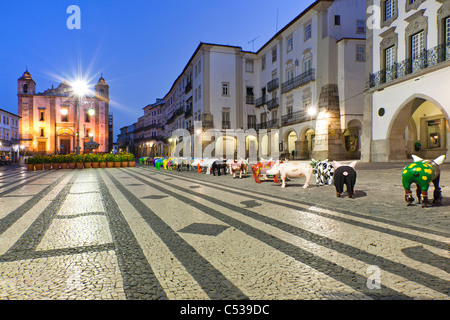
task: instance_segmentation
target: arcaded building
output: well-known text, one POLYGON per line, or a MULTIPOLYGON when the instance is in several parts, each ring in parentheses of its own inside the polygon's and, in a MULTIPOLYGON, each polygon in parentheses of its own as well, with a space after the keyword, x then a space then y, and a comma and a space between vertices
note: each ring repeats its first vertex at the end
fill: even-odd
POLYGON ((25 150, 29 153, 52 154, 62 154, 75 153, 77 145, 77 131, 80 135, 79 144, 81 153, 88 152, 83 145, 91 139, 99 144, 99 148, 92 152, 109 152, 112 148, 109 137, 110 133, 109 96, 109 87, 102 75, 93 91, 81 99, 79 114, 79 122, 77 115, 77 100, 69 83, 65 81, 55 88, 48 89, 41 93, 36 93, 36 83, 28 70, 18 79, 18 113, 20 117, 19 129, 21 144, 25 145, 25 150))

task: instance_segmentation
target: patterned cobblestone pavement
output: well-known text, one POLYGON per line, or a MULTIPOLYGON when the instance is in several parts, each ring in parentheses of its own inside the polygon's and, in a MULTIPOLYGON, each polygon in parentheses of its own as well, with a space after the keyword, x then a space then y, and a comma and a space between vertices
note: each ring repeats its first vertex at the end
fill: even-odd
POLYGON ((400 179, 402 163, 392 164, 359 164, 355 199, 336 198, 334 187, 312 185, 307 190, 302 189, 303 179, 288 181, 285 189, 269 180, 257 185, 251 176, 242 179, 185 172, 158 171, 150 167, 111 169, 61 170, 28 172, 19 166, 0 171, 0 299, 26 300, 30 299, 175 300, 208 300, 249 299, 253 300, 380 299, 450 299, 450 228, 449 224, 450 190, 450 166, 445 163, 441 180, 444 201, 442 207, 405 206, 400 179))

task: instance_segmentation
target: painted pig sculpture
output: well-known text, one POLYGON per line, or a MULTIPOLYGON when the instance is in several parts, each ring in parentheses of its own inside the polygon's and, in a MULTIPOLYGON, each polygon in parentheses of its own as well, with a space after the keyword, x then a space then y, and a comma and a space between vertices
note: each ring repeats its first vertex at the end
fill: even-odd
POLYGON ((418 198, 418 202, 422 203, 422 207, 429 206, 428 191, 430 183, 433 183, 434 187, 433 200, 432 204, 436 205, 440 205, 442 201, 441 189, 439 185, 440 177, 440 166, 443 162, 445 158, 445 155, 439 157, 434 160, 423 160, 422 158, 412 155, 414 162, 403 169, 402 176, 402 183, 405 190, 405 200, 409 206, 414 202, 414 198, 412 197, 411 184, 415 183, 417 187, 416 192, 418 198))
POLYGON ((304 186, 303 184, 303 189, 308 188, 313 172, 313 167, 308 163, 289 163, 291 162, 280 163, 278 162, 266 171, 266 174, 275 176, 280 175, 282 182, 282 188, 285 188, 286 184, 286 178, 294 178, 305 177, 306 179, 304 186))
POLYGON ((356 181, 357 173, 356 175, 355 167, 358 161, 355 161, 348 165, 344 165, 338 162, 333 161, 333 166, 335 169, 333 177, 336 190, 337 197, 340 197, 344 190, 344 185, 347 187, 348 198, 352 198, 355 193, 354 188, 356 181))
POLYGON ((234 180, 236 177, 236 175, 239 171, 239 178, 242 178, 243 172, 247 178, 248 170, 248 159, 246 160, 243 159, 237 160, 228 159, 227 163, 234 180))
POLYGON ((312 160, 313 164, 314 162, 314 172, 316 179, 316 184, 321 185, 327 185, 331 186, 333 183, 333 178, 335 169, 332 163, 327 161, 329 160, 328 159, 320 161, 313 159, 312 160))
MULTIPOLYGON (((280 161, 273 161, 272 159, 268 160, 261 159, 261 161, 256 163, 255 165, 251 166, 252 172, 256 183, 261 183, 260 179, 261 175, 265 176, 268 174, 265 172, 280 161)), ((279 181, 276 174, 274 176, 273 180, 275 183, 279 183, 279 181)))
POLYGON ((214 176, 215 176, 215 171, 217 170, 219 177, 221 174, 221 170, 223 170, 223 174, 226 175, 227 171, 227 164, 226 160, 217 160, 213 162, 211 166, 211 170, 214 176))

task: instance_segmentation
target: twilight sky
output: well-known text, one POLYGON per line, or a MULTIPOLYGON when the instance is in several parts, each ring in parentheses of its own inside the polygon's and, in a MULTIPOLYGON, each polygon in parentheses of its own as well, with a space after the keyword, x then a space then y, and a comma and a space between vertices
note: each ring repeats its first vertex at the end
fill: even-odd
POLYGON ((134 123, 143 113, 142 108, 165 95, 181 72, 200 42, 239 46, 248 51, 256 51, 275 34, 313 2, 313 0, 192 0, 188 1, 170 0, 159 1, 149 0, 24 0, 17 1, 0 0, 0 107, 17 115, 17 80, 27 68, 37 84, 37 92, 42 92, 54 85, 56 88, 63 79, 69 80, 79 74, 87 76, 93 86, 102 74, 110 87, 110 111, 114 116, 114 142, 121 127, 134 123), (67 20, 73 15, 66 10, 71 5, 78 5, 81 13, 81 29, 68 29, 67 20), (254 45, 248 42, 256 38, 254 45))

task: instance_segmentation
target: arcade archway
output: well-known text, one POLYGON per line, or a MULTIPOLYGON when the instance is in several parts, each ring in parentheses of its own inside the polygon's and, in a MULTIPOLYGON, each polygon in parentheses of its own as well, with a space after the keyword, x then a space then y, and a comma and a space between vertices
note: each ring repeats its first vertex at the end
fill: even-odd
POLYGON ((399 108, 397 113, 391 123, 389 134, 389 160, 397 160, 410 159, 413 154, 425 159, 433 159, 441 155, 447 155, 448 149, 449 119, 448 115, 445 111, 438 103, 427 97, 416 96, 408 100, 399 108))

